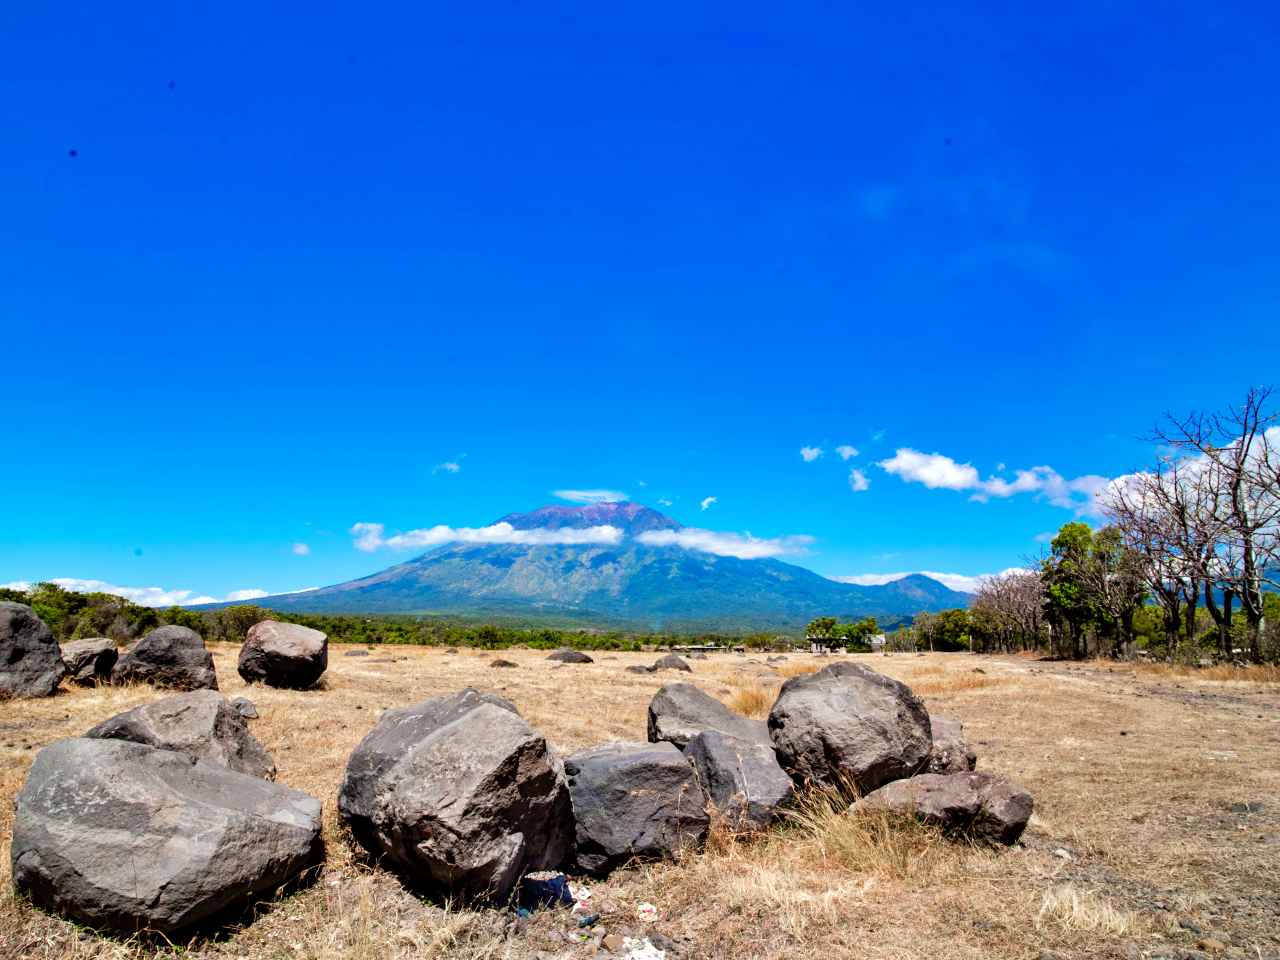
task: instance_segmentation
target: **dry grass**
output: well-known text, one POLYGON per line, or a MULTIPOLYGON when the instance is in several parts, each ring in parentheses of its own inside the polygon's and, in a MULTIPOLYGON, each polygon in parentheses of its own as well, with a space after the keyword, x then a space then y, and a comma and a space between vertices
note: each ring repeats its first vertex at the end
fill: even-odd
POLYGON ((1220 682, 1276 684, 1280 684, 1280 665, 1272 664, 1263 664, 1240 666, 1228 664, 1220 664, 1208 667, 1201 667, 1179 664, 1155 663, 1142 663, 1133 665, 1135 670, 1141 674, 1154 677, 1160 676, 1220 682))
MULTIPOLYGON (((1280 789, 1280 691, 1256 679, 1215 682, 1197 670, 1192 691, 1158 671, 1033 663, 1023 659, 932 655, 852 658, 913 685, 933 713, 961 719, 980 756, 980 769, 999 770, 1026 785, 1038 800, 1024 848, 998 851, 955 843, 909 821, 847 815, 843 798, 814 794, 764 837, 738 837, 719 826, 706 850, 671 864, 642 865, 592 885, 610 930, 635 928, 635 905, 646 900, 659 906, 658 930, 682 944, 682 957, 766 960, 806 956, 949 960, 1034 956, 1043 948, 1071 957, 1115 958, 1125 944, 1193 946, 1172 918, 1187 917, 1206 929, 1229 923, 1232 944, 1251 955, 1274 953, 1275 914, 1234 898, 1271 889, 1280 823, 1271 801, 1280 789), (1232 813, 1233 805, 1261 800, 1262 812, 1232 813)), ((383 709, 471 685, 503 694, 563 753, 609 739, 643 739, 648 701, 667 676, 627 674, 624 666, 653 660, 649 654, 600 654, 591 665, 557 667, 536 651, 504 651, 518 669, 492 670, 493 653, 390 647, 363 658, 347 658, 335 644, 323 690, 304 692, 246 688, 235 672, 234 648, 213 650, 224 694, 251 696, 262 716, 251 727, 276 758, 279 781, 324 799, 327 863, 317 884, 264 908, 254 924, 181 946, 193 956, 243 960, 453 958, 589 957, 592 948, 566 943, 567 921, 556 914, 539 915, 522 936, 511 937, 498 911, 453 909, 413 897, 390 872, 366 866, 338 826, 334 801, 346 758, 383 709)), ((0 703, 0 958, 142 958, 156 954, 155 946, 107 939, 31 908, 10 894, 8 856, 13 799, 38 748, 161 694, 145 686, 68 691, 47 700, 0 703)), ((772 666, 727 654, 691 663, 694 673, 680 675, 750 716, 766 714, 782 678, 818 669, 835 658, 796 657, 772 666)))

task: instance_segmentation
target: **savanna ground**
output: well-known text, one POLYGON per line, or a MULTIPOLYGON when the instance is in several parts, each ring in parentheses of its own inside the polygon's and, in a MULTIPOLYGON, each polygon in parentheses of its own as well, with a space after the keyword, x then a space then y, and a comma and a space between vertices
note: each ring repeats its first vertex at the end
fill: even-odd
MULTIPOLYGON (((1036 797, 1036 813, 1019 847, 994 850, 969 846, 903 822, 850 818, 839 805, 814 802, 762 840, 746 841, 717 829, 705 851, 673 864, 638 865, 589 886, 610 932, 651 934, 674 957, 757 958, 958 958, 1280 956, 1280 686, 1107 664, 1074 665, 954 654, 855 657, 911 685, 934 713, 960 718, 984 768, 1022 782, 1036 797), (657 905, 657 922, 640 924, 634 910, 642 901, 657 905)), ((260 908, 254 922, 175 946, 105 938, 34 909, 12 894, 8 871, 13 799, 38 748, 162 694, 144 686, 66 690, 47 700, 0 703, 0 957, 123 958, 170 952, 209 958, 513 958, 592 956, 596 946, 571 942, 576 926, 565 912, 544 912, 517 932, 508 912, 460 909, 416 898, 391 873, 365 861, 337 824, 336 795, 346 757, 384 709, 469 686, 505 694, 560 752, 612 739, 645 739, 647 702, 665 680, 688 679, 739 709, 762 716, 785 675, 815 669, 822 661, 795 655, 769 667, 760 657, 724 654, 693 662, 694 674, 634 675, 622 669, 656 655, 598 653, 594 665, 556 666, 537 651, 501 650, 518 668, 493 669, 493 653, 414 647, 377 647, 366 657, 344 656, 351 648, 333 644, 323 688, 305 693, 246 687, 235 672, 235 647, 212 647, 223 694, 251 696, 261 715, 250 727, 276 758, 279 781, 323 798, 328 861, 314 885, 260 908)))

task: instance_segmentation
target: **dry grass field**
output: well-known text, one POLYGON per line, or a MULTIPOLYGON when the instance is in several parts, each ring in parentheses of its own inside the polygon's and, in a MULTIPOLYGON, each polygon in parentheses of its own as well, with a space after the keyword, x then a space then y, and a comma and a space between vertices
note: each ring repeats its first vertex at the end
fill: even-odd
MULTIPOLYGON (((591 886, 608 931, 649 933, 675 957, 758 958, 857 958, 1280 957, 1280 686, 1236 677, 1210 680, 1165 670, 952 655, 857 657, 911 685, 934 713, 961 718, 983 768, 1007 774, 1032 790, 1038 807, 1021 846, 994 851, 955 843, 909 823, 847 817, 839 806, 814 797, 788 822, 754 842, 716 831, 705 851, 678 863, 637 865, 591 886), (648 901, 658 908, 656 923, 637 922, 635 905, 648 901)), ((260 909, 256 921, 187 943, 168 945, 105 938, 39 912, 13 896, 8 876, 12 804, 36 750, 162 693, 143 687, 64 691, 49 700, 0 703, 0 957, 121 959, 169 952, 207 958, 517 958, 593 956, 595 944, 571 942, 577 927, 563 913, 544 913, 517 931, 506 913, 426 902, 406 892, 394 875, 363 860, 337 824, 335 797, 347 755, 384 709, 469 686, 504 694, 562 752, 610 739, 644 739, 647 702, 664 680, 689 679, 741 711, 763 716, 784 675, 815 668, 820 662, 796 655, 771 667, 736 654, 693 662, 694 674, 634 675, 622 669, 655 656, 599 653, 593 665, 557 666, 535 651, 503 651, 519 668, 492 669, 493 653, 388 646, 355 658, 335 644, 322 689, 302 693, 245 687, 235 672, 235 648, 213 649, 223 694, 251 696, 261 715, 250 727, 276 758, 280 781, 324 799, 327 863, 316 884, 260 909)))

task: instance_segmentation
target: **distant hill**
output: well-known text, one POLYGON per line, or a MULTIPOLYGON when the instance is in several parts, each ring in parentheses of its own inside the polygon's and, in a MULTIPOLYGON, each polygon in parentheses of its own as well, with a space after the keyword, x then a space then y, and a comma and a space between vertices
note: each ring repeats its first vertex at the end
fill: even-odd
POLYGON ((627 502, 581 506, 547 506, 528 513, 507 515, 500 520, 519 530, 554 530, 609 525, 623 530, 621 542, 611 545, 453 544, 363 578, 307 592, 253 600, 254 604, 284 611, 341 613, 426 614, 585 625, 620 626, 647 630, 744 632, 775 629, 798 629, 814 617, 827 615, 850 619, 873 615, 893 622, 920 612, 967 606, 969 597, 923 575, 911 575, 885 585, 865 586, 835 582, 806 569, 772 559, 737 559, 674 546, 651 546, 634 539, 643 532, 682 529, 679 523, 643 505, 627 502))

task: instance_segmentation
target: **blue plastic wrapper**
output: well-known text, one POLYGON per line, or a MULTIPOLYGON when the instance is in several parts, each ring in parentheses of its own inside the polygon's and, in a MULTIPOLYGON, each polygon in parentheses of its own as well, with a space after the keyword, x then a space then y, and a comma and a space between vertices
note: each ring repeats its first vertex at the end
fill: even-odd
POLYGON ((532 912, 542 908, 564 906, 571 906, 574 902, 567 879, 564 874, 555 874, 548 878, 523 877, 519 887, 518 907, 532 912))

